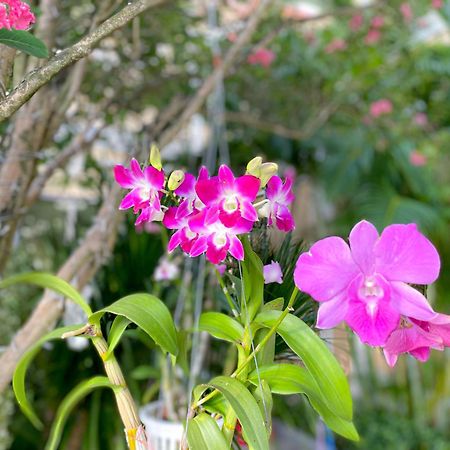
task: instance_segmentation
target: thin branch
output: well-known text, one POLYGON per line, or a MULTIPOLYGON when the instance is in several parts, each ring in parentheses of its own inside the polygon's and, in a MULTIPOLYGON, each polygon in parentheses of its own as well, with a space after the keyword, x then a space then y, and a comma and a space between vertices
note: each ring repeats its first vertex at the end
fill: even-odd
POLYGON ((318 129, 324 125, 333 113, 337 110, 338 106, 337 104, 331 104, 322 109, 322 110, 306 123, 304 127, 300 129, 294 129, 288 128, 281 124, 266 121, 247 113, 227 111, 225 114, 225 121, 246 125, 259 130, 277 135, 288 139, 297 140, 304 140, 310 138, 318 129))
MULTIPOLYGON (((75 139, 49 163, 45 167, 43 171, 34 179, 28 191, 24 204, 27 209, 38 199, 47 181, 56 169, 64 166, 72 156, 76 155, 88 150, 90 146, 98 136, 106 124, 102 124, 95 127, 93 130, 91 129, 77 135, 75 139)), ((23 215, 23 208, 21 208, 21 212, 23 215)))
POLYGON ((213 90, 217 84, 227 73, 238 57, 241 50, 249 42, 259 23, 262 19, 269 5, 274 0, 262 0, 257 8, 248 21, 246 26, 235 42, 230 48, 226 54, 222 62, 216 68, 206 79, 194 97, 190 100, 177 122, 162 135, 159 143, 162 148, 173 140, 185 125, 190 118, 200 109, 206 99, 213 90))
POLYGON ((46 84, 58 73, 75 62, 89 55, 98 42, 111 33, 123 26, 146 9, 163 3, 165 0, 138 0, 127 5, 119 12, 107 20, 96 29, 83 38, 77 43, 52 57, 46 64, 27 75, 23 81, 15 88, 13 92, 0 102, 0 122, 8 118, 16 111, 42 87, 46 84))

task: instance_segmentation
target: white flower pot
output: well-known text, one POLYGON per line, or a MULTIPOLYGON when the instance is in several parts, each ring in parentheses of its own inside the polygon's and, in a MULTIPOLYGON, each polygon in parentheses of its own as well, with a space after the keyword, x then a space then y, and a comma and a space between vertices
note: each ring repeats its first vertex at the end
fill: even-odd
POLYGON ((149 448, 153 450, 179 450, 183 435, 184 428, 182 422, 172 422, 157 418, 159 412, 163 406, 163 402, 153 402, 142 407, 139 412, 141 420, 146 427, 147 437, 151 445, 149 448))

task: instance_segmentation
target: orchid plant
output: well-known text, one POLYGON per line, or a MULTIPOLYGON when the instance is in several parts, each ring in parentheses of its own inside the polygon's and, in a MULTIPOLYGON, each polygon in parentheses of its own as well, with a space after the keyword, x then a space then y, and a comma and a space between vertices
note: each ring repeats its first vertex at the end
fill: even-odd
MULTIPOLYGON (((372 224, 364 220, 355 225, 349 236, 349 245, 339 237, 328 237, 313 244, 309 251, 301 254, 296 263, 294 275, 295 286, 290 297, 266 301, 265 283, 282 283, 283 275, 279 262, 274 261, 264 266, 249 238, 256 227, 274 227, 284 232, 293 231, 295 224, 289 208, 294 198, 292 177, 281 180, 275 163, 264 163, 259 156, 248 163, 246 173, 236 178, 229 166, 222 165, 213 177, 203 166, 197 176, 178 170, 165 174, 158 149, 153 146, 150 155, 150 164, 144 168, 133 158, 128 168, 119 164, 114 170, 115 179, 127 192, 120 205, 120 209, 132 209, 137 216, 136 225, 158 222, 172 233, 167 246, 168 253, 179 251, 192 258, 202 255, 217 268, 218 281, 229 304, 229 311, 206 311, 201 314, 195 331, 204 331, 236 348, 237 357, 232 375, 220 375, 192 389, 185 424, 186 438, 182 446, 193 450, 230 449, 234 440, 255 450, 268 450, 271 430, 272 395, 305 394, 310 403, 330 429, 351 440, 358 440, 358 434, 353 424, 352 398, 344 371, 328 347, 309 325, 293 313, 301 291, 320 304, 317 316, 317 329, 333 328, 343 322, 367 345, 382 348, 388 364, 394 366, 400 354, 407 353, 421 361, 428 359, 431 348, 441 350, 450 345, 450 317, 434 311, 426 298, 415 286, 433 283, 439 275, 440 259, 435 247, 413 224, 387 226, 380 235, 372 224), (296 356, 286 364, 277 353, 275 344, 277 335, 296 356)), ((114 392, 130 449, 147 448, 146 433, 142 426, 134 403, 113 352, 128 325, 133 322, 151 337, 164 353, 170 353, 175 364, 180 357, 179 333, 164 302, 149 294, 132 294, 94 313, 78 292, 66 282, 49 274, 35 273, 15 276, 0 282, 0 288, 18 282, 28 282, 51 288, 80 305, 88 316, 88 324, 57 329, 39 341, 23 357, 16 370, 13 387, 22 410, 36 426, 41 424, 27 399, 24 380, 27 366, 45 341, 76 335, 91 339, 104 364, 107 377, 97 376, 83 383, 67 396, 57 414, 47 449, 57 448, 67 416, 81 398, 95 388, 110 387, 114 392), (106 340, 103 336, 101 320, 106 311, 117 315, 106 340)))

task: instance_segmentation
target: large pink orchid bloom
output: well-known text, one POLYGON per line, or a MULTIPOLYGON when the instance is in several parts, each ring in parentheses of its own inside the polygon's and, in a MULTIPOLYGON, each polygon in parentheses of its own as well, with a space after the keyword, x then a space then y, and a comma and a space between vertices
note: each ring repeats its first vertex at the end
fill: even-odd
POLYGON ((401 225, 391 225, 385 228, 380 237, 374 225, 366 221, 360 221, 352 230, 349 238, 350 246, 340 237, 330 237, 320 240, 312 246, 309 252, 300 255, 294 275, 296 285, 321 303, 318 314, 317 324, 318 328, 331 328, 344 321, 357 333, 363 342, 375 346, 383 346, 392 332, 396 329, 402 316, 428 322, 437 316, 424 296, 408 284, 429 284, 435 281, 438 276, 440 268, 439 256, 433 244, 419 232, 415 224, 401 225))

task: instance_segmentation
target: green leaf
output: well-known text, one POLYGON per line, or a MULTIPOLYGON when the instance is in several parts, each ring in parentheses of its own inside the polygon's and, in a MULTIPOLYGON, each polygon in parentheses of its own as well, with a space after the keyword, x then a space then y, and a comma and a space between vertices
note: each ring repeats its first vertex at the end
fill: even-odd
MULTIPOLYGON (((264 280, 263 271, 263 266, 262 262, 258 256, 253 250, 247 236, 242 236, 241 238, 244 249, 245 256, 242 265, 242 271, 244 295, 247 306, 248 319, 250 323, 259 311, 263 303, 264 280)), ((245 314, 245 308, 242 308, 242 309, 245 314)))
POLYGON ((262 310, 263 311, 268 311, 275 310, 280 311, 283 309, 285 300, 282 296, 264 304, 262 310))
POLYGON ((331 412, 328 407, 316 382, 306 368, 290 364, 271 364, 271 365, 259 367, 259 378, 256 370, 249 375, 248 380, 257 387, 260 379, 268 383, 272 392, 280 395, 300 394, 302 393, 307 395, 313 407, 323 419, 329 428, 348 439, 356 441, 360 439, 352 422, 344 419, 331 412))
POLYGON ((144 380, 155 379, 159 378, 161 374, 159 369, 149 365, 142 365, 135 368, 134 368, 130 374, 130 377, 136 380, 144 380))
MULTIPOLYGON (((323 396, 326 400, 328 408, 334 413, 340 417, 348 421, 352 420, 352 400, 350 390, 347 379, 341 367, 334 356, 325 344, 316 333, 312 330, 300 319, 292 314, 288 314, 281 323, 277 330, 286 343, 302 360, 321 390, 323 396)), ((281 313, 278 311, 268 311, 260 314, 256 317, 255 321, 264 325, 269 328, 275 324, 281 313)))
POLYGON ((108 338, 108 351, 105 353, 104 358, 106 360, 110 357, 121 338, 124 332, 127 327, 131 322, 129 319, 123 316, 117 316, 114 320, 109 333, 108 338))
POLYGON ((219 376, 207 383, 221 392, 234 411, 242 427, 244 438, 251 448, 255 450, 269 450, 269 445, 263 417, 255 399, 246 387, 239 381, 233 378, 225 376, 219 376))
POLYGON ((112 304, 93 314, 89 317, 89 322, 97 325, 102 316, 107 312, 126 317, 144 331, 164 350, 176 356, 177 352, 177 333, 171 316, 169 311, 162 301, 149 294, 142 293, 138 294, 134 294, 121 298, 112 304))
POLYGON ((36 428, 40 429, 43 425, 39 418, 37 416, 27 398, 25 386, 25 378, 28 367, 33 359, 40 350, 43 344, 51 340, 61 339, 62 335, 67 332, 77 330, 84 325, 73 325, 56 329, 45 335, 32 345, 23 355, 19 361, 14 372, 12 382, 14 393, 21 409, 24 414, 36 428))
POLYGON ((264 419, 266 431, 269 438, 272 430, 272 412, 273 402, 271 390, 268 383, 264 379, 259 380, 257 375, 257 381, 255 385, 256 387, 253 392, 253 396, 254 396, 260 409, 262 415, 264 419))
POLYGON ((58 447, 64 427, 69 415, 75 407, 77 403, 95 389, 107 387, 114 389, 114 386, 111 384, 106 376, 97 376, 80 383, 64 398, 57 411, 50 433, 49 439, 44 450, 56 450, 58 447))
POLYGON ((48 50, 44 42, 37 38, 27 31, 21 30, 9 30, 2 28, 4 29, 0 29, 0 43, 19 50, 32 56, 39 58, 48 58, 49 56, 48 50))
POLYGON ((80 293, 65 280, 49 273, 39 272, 30 272, 12 276, 0 281, 0 288, 4 288, 17 283, 24 283, 36 285, 52 290, 68 298, 81 307, 86 314, 88 316, 92 314, 92 310, 80 293))
POLYGON ((201 413, 189 422, 187 429, 187 438, 190 450, 208 450, 212 449, 217 450, 225 450, 229 449, 225 439, 216 422, 209 414, 201 413))
POLYGON ((244 329, 241 324, 234 319, 222 313, 212 312, 206 312, 201 315, 199 323, 199 328, 201 331, 205 331, 217 338, 231 342, 241 342, 244 333, 244 329))

